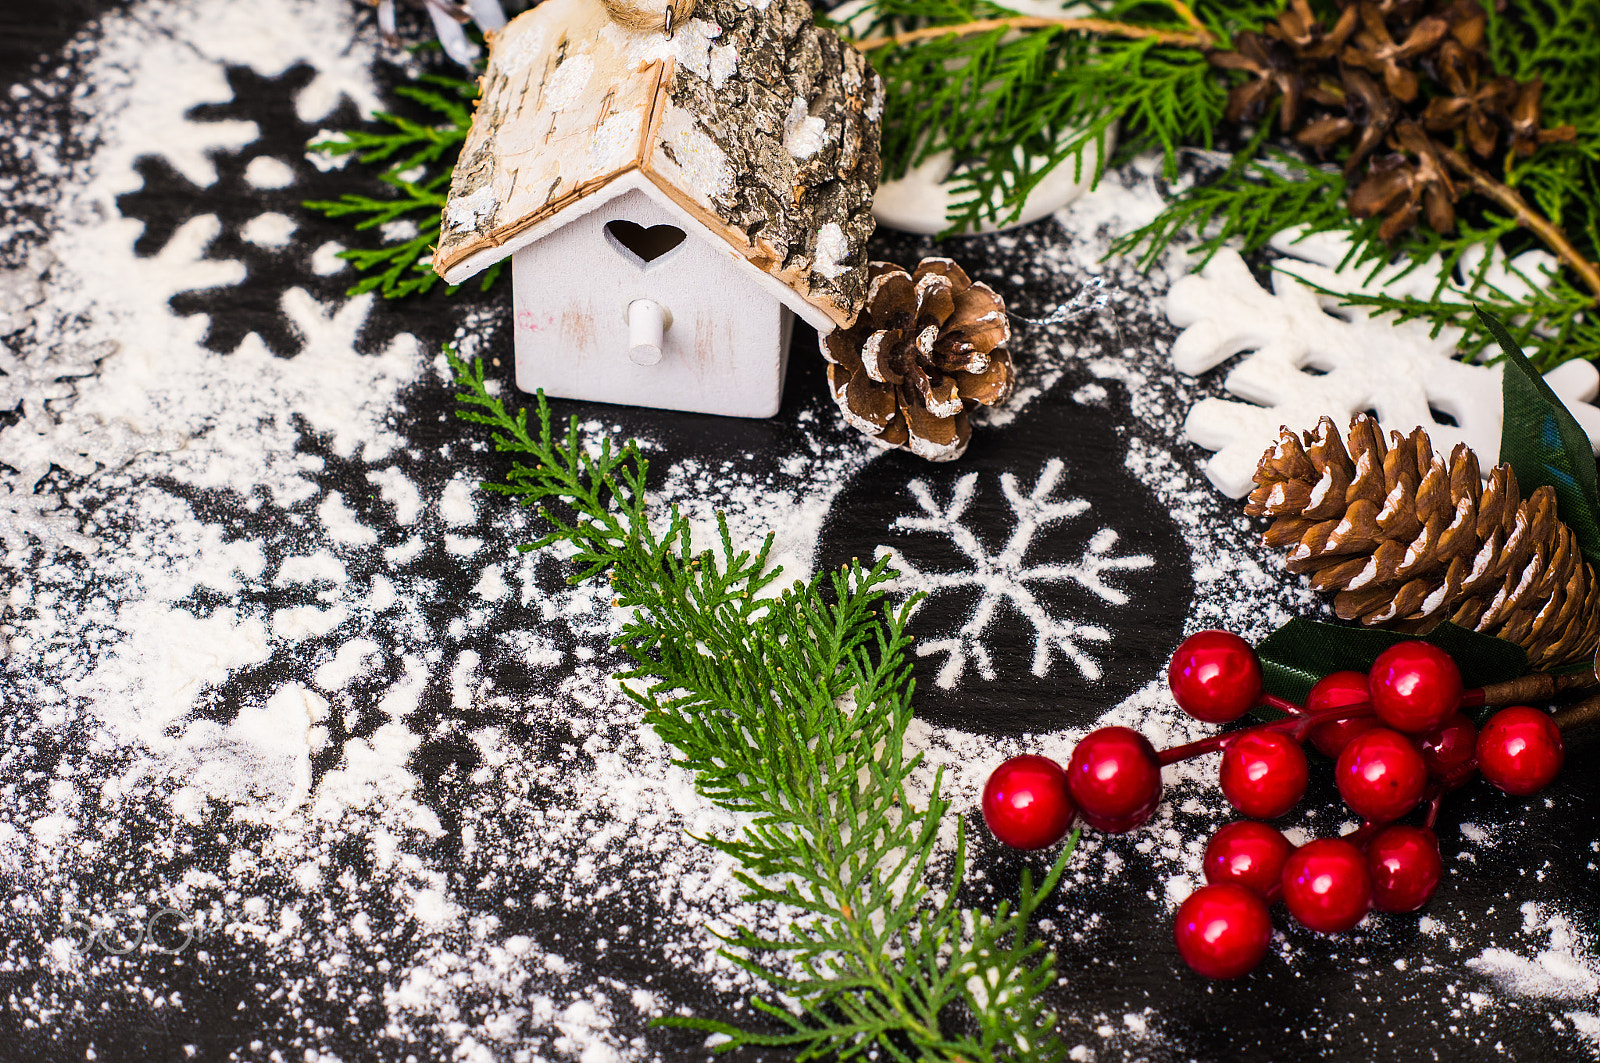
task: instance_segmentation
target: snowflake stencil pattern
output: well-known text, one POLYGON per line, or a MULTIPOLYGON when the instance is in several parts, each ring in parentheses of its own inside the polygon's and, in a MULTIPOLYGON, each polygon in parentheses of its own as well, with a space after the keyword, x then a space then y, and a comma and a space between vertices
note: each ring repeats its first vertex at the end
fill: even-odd
POLYGON ((896 549, 883 548, 900 574, 896 589, 923 592, 930 599, 946 591, 975 587, 980 599, 958 632, 917 642, 918 656, 946 655, 935 684, 946 690, 955 687, 971 663, 986 681, 996 677, 986 636, 1001 604, 1009 603, 1031 626, 1034 633, 1033 675, 1046 677, 1057 652, 1087 680, 1098 680, 1102 668, 1080 643, 1110 641, 1110 633, 1100 626, 1052 615, 1029 585, 1075 583, 1108 604, 1120 606, 1130 601, 1126 592, 1105 582, 1107 574, 1151 568, 1155 560, 1148 555, 1112 556, 1118 533, 1106 527, 1093 534, 1076 563, 1029 564, 1025 558, 1038 535, 1056 524, 1082 516, 1092 507, 1082 498, 1051 500, 1066 466, 1060 459, 1047 460, 1030 492, 1024 494, 1015 475, 1003 472, 999 482, 1015 521, 1008 541, 998 553, 991 554, 963 519, 978 487, 978 473, 970 473, 957 480, 947 504, 940 506, 925 481, 915 480, 906 485, 923 514, 898 517, 891 528, 942 535, 971 562, 971 568, 949 572, 921 572, 896 549))

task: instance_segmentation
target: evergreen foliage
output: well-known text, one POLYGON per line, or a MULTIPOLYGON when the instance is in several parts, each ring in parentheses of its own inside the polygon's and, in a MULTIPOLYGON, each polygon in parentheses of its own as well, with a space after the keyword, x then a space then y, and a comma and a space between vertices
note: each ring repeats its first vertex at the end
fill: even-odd
MULTIPOLYGON (((1155 220, 1113 241, 1111 253, 1136 255, 1139 268, 1145 271, 1158 262, 1173 241, 1194 234, 1190 253, 1200 256, 1195 268, 1201 268, 1224 246, 1235 245, 1246 255, 1262 250, 1284 226, 1283 218, 1294 217, 1308 233, 1347 228, 1350 218, 1342 202, 1348 183, 1337 169, 1311 164, 1295 155, 1262 146, 1270 125, 1264 121, 1250 142, 1230 158, 1220 175, 1200 182, 1175 195, 1155 220)), ((1365 226, 1375 232, 1376 223, 1365 226)))
MULTIPOLYGON (((1177 153, 1182 144, 1209 144, 1226 104, 1226 90, 1199 50, 1163 47, 1158 38, 1100 37, 1048 25, 1020 34, 1003 25, 981 33, 937 37, 874 49, 869 53, 886 86, 882 149, 885 180, 897 178, 934 155, 950 151, 957 164, 954 175, 958 201, 949 217, 951 233, 1016 218, 1028 194, 1049 171, 1068 160, 1098 180, 1109 157, 1106 136, 1117 125, 1124 153, 1160 148, 1170 176, 1177 173, 1177 153)), ((857 38, 872 38, 914 27, 953 26, 1014 17, 1016 13, 986 0, 872 0, 868 15, 850 24, 857 38)), ((1182 34, 1190 29, 1168 4, 1146 0, 1093 0, 1084 6, 1100 19, 1121 20, 1136 16, 1149 29, 1182 34)))
MULTIPOLYGON (((937 152, 952 152, 957 199, 948 218, 951 233, 1018 217, 1027 196, 1056 165, 1103 168, 1105 137, 1113 125, 1119 129, 1119 156, 1159 149, 1169 180, 1185 147, 1205 150, 1232 125, 1229 101, 1252 77, 1243 69, 1221 69, 1214 61, 1237 40, 1282 32, 1286 0, 1213 0, 1190 7, 1181 0, 1087 0, 1066 24, 1026 16, 986 0, 869 0, 845 31, 861 42, 889 87, 883 146, 886 178, 896 178, 937 152)), ((1351 145, 1331 144, 1323 161, 1281 135, 1275 107, 1239 129, 1248 140, 1224 167, 1175 195, 1159 217, 1113 246, 1148 268, 1174 243, 1189 243, 1200 266, 1224 245, 1259 252, 1281 230, 1336 231, 1352 242, 1352 260, 1378 273, 1398 263, 1440 276, 1431 298, 1342 295, 1346 303, 1464 331, 1463 355, 1494 357, 1499 351, 1471 308, 1481 303, 1508 321, 1518 341, 1537 349, 1541 369, 1573 357, 1600 357, 1600 324, 1595 321, 1596 292, 1571 269, 1561 269, 1541 291, 1509 293, 1491 285, 1486 271, 1495 251, 1513 255, 1540 245, 1523 217, 1462 176, 1458 180, 1479 194, 1461 204, 1454 227, 1441 235, 1421 224, 1386 242, 1374 220, 1354 217, 1349 204, 1358 179, 1341 169, 1351 145)), ((1541 79, 1543 127, 1572 126, 1575 137, 1542 141, 1526 156, 1507 149, 1484 170, 1564 234, 1578 260, 1600 260, 1600 32, 1600 0, 1524 0, 1499 7, 1485 1, 1487 54, 1496 71, 1520 83, 1541 79)), ((1336 0, 1310 0, 1307 10, 1331 28, 1346 5, 1336 0)), ((1444 88, 1424 77, 1417 111, 1444 88)), ((1274 76, 1291 79, 1308 75, 1283 65, 1274 76)), ((1338 92, 1323 82, 1317 93, 1338 92)))
POLYGON ((484 488, 539 507, 551 530, 524 550, 564 543, 573 553, 577 581, 607 574, 618 607, 634 610, 617 642, 633 665, 616 676, 710 801, 749 818, 738 839, 703 839, 740 862, 738 878, 751 900, 785 906, 795 917, 776 939, 739 926, 725 937, 728 958, 761 980, 794 1009, 761 997, 752 1002, 776 1032, 749 1031, 706 1017, 666 1019, 664 1023, 726 1035, 723 1049, 746 1045, 796 1048, 800 1059, 863 1058, 933 1061, 1061 1060, 1065 1053, 1039 992, 1056 979, 1053 956, 1027 934, 1028 919, 1057 884, 1074 845, 1070 841, 1038 887, 1025 872, 1017 903, 1003 902, 992 915, 958 906, 966 859, 964 828, 959 822, 953 864, 942 888, 934 884, 937 836, 950 808, 937 779, 924 805, 913 803, 906 783, 923 758, 905 755, 905 730, 912 717, 907 620, 913 602, 894 608, 883 590, 893 575, 885 561, 826 573, 770 597, 782 571, 768 564, 771 537, 756 551, 738 551, 720 516, 718 550, 695 550, 687 520, 674 507, 660 532, 651 525, 646 499, 647 463, 635 444, 585 440, 572 418, 564 435, 555 432, 542 393, 531 431, 525 408, 512 415, 484 381, 482 367, 447 352, 461 392, 462 418, 491 428, 496 449, 514 456, 508 475, 484 488))
MULTIPOLYGON (((440 279, 431 266, 431 251, 438 237, 452 170, 471 123, 471 103, 479 91, 475 80, 428 74, 395 89, 394 93, 439 117, 432 125, 386 111, 374 114, 375 129, 350 129, 310 144, 307 149, 336 157, 353 155, 361 165, 380 167, 377 179, 390 191, 382 199, 348 192, 335 201, 308 201, 303 205, 333 218, 349 219, 358 233, 380 228, 379 246, 346 250, 338 254, 365 275, 346 293, 353 296, 378 289, 386 299, 429 291, 440 279), (388 233, 380 230, 395 223, 401 223, 388 233)), ((485 273, 481 286, 486 291, 500 273, 498 265, 485 273)))

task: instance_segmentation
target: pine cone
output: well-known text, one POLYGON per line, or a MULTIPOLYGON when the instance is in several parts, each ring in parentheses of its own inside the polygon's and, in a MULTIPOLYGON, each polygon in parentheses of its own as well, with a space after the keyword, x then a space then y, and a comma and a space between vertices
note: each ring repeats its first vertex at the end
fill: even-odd
POLYGON ((1420 634, 1444 620, 1523 645, 1533 668, 1546 668, 1593 656, 1600 634, 1600 582, 1582 555, 1572 531, 1557 518, 1555 492, 1546 484, 1522 500, 1512 467, 1497 465, 1483 487, 1476 456, 1463 444, 1456 445, 1447 463, 1433 453, 1428 435, 1420 427, 1405 437, 1394 431, 1387 447, 1377 424, 1364 414, 1353 418, 1346 445, 1328 417, 1302 439, 1286 428, 1260 460, 1246 513, 1276 518, 1264 537, 1270 545, 1289 548, 1288 569, 1308 576, 1319 591, 1336 591, 1335 612, 1343 619, 1420 634))
POLYGON ((905 447, 921 457, 940 462, 961 456, 970 440, 969 410, 978 405, 993 406, 1007 399, 1013 387, 1013 368, 1005 346, 1010 333, 1002 298, 985 284, 972 282, 958 264, 943 258, 926 258, 911 275, 891 263, 871 262, 866 303, 853 327, 828 334, 825 345, 831 390, 847 421, 884 447, 905 447))
POLYGON ((1352 185, 1347 204, 1356 219, 1382 215, 1379 237, 1390 242, 1422 221, 1442 235, 1455 230, 1457 200, 1474 189, 1469 156, 1493 161, 1510 148, 1518 157, 1528 158, 1543 144, 1575 140, 1575 126, 1544 127, 1540 104, 1542 85, 1538 78, 1525 82, 1497 73, 1487 45, 1488 15, 1479 0, 1341 0, 1319 8, 1337 21, 1326 27, 1309 0, 1288 0, 1287 8, 1257 31, 1243 30, 1232 35, 1232 49, 1206 52, 1211 65, 1243 76, 1232 79, 1225 116, 1228 121, 1257 121, 1276 102, 1280 131, 1323 157, 1347 144, 1343 168, 1352 185))

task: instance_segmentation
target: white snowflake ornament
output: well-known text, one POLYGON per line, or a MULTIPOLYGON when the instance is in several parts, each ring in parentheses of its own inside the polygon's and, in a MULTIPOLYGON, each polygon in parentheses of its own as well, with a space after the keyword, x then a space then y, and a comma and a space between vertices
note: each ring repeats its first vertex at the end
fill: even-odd
POLYGON ((33 308, 42 303, 45 294, 42 282, 43 275, 55 261, 50 252, 41 247, 34 250, 24 265, 9 269, 0 269, 0 336, 9 335, 26 327, 33 322, 33 308))
POLYGON ((74 394, 73 378, 90 375, 95 372, 96 363, 118 349, 118 345, 109 341, 88 349, 75 346, 37 351, 28 356, 19 356, 4 344, 0 343, 0 396, 0 411, 16 410, 24 405, 36 412, 43 410, 47 401, 67 398, 74 394))
MULTIPOLYGON (((1325 415, 1342 424, 1358 412, 1371 412, 1386 430, 1426 429, 1439 452, 1465 441, 1489 467, 1498 459, 1501 425, 1501 367, 1470 364, 1453 357, 1461 330, 1446 328, 1433 337, 1426 322, 1395 323, 1361 308, 1343 307, 1312 285, 1340 291, 1431 295, 1438 270, 1420 269, 1401 277, 1401 266, 1368 279, 1362 269, 1338 267, 1349 247, 1343 237, 1321 232, 1297 242, 1292 234, 1280 234, 1273 246, 1301 261, 1277 264, 1270 293, 1257 283, 1239 254, 1221 250, 1201 272, 1183 277, 1168 291, 1167 314, 1183 331, 1172 345, 1171 362, 1180 372, 1197 377, 1238 353, 1251 352, 1226 377, 1223 387, 1244 402, 1205 397, 1194 405, 1185 420, 1186 438, 1216 453, 1205 466, 1209 479, 1231 498, 1247 495, 1260 456, 1282 428, 1307 429, 1325 415), (1441 423, 1435 413, 1447 414, 1456 424, 1441 423)), ((1545 378, 1592 438, 1600 440, 1600 411, 1588 404, 1600 389, 1600 376, 1591 363, 1579 360, 1564 364, 1545 378)), ((1489 282, 1511 293, 1548 269, 1548 256, 1532 251, 1511 262, 1491 263, 1489 282)))
POLYGON ((1048 460, 1030 492, 1024 493, 1012 473, 1001 474, 1001 488, 1014 517, 1013 531, 999 554, 991 554, 963 519, 977 489, 978 473, 968 473, 956 481, 947 504, 936 502, 926 482, 918 479, 906 485, 923 514, 896 518, 892 526, 896 530, 927 532, 945 537, 970 563, 970 567, 950 572, 922 572, 895 549, 880 547, 900 574, 894 585, 901 590, 922 592, 930 598, 947 591, 975 587, 980 597, 964 625, 956 632, 917 641, 918 656, 946 656, 935 682, 942 689, 954 688, 971 664, 984 679, 995 679, 991 655, 984 638, 1001 604, 1008 604, 1027 620, 1034 630, 1033 674, 1041 678, 1048 674, 1054 657, 1059 654, 1089 680, 1100 679, 1101 666, 1082 644, 1109 641, 1111 634, 1100 626, 1051 615, 1029 585, 1073 582, 1111 605, 1125 605, 1129 600, 1127 593, 1105 581, 1109 574, 1152 567, 1155 560, 1147 555, 1112 556, 1118 532, 1103 527, 1091 537, 1078 561, 1066 564, 1029 564, 1025 558, 1037 535, 1058 523, 1080 517, 1091 508, 1082 498, 1051 500, 1065 468, 1062 460, 1048 460))
POLYGON ((54 465, 80 476, 86 476, 100 467, 119 468, 141 452, 175 450, 183 445, 184 437, 172 432, 145 433, 140 431, 124 420, 105 421, 98 417, 67 413, 58 421, 47 415, 30 412, 28 416, 0 431, 0 463, 19 469, 54 465))
POLYGON ((35 540, 48 548, 65 546, 83 553, 92 553, 99 545, 92 539, 80 533, 75 518, 59 511, 56 496, 37 492, 37 485, 48 471, 48 465, 33 465, 12 476, 0 475, 0 540, 10 552, 22 552, 35 540))

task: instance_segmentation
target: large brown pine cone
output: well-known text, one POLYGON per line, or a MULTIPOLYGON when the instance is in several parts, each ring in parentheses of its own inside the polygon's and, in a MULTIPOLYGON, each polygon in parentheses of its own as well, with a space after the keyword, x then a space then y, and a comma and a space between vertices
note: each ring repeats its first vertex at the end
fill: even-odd
POLYGON ((994 406, 1009 397, 1014 381, 1012 365, 1005 347, 1010 332, 1002 298, 985 284, 972 282, 960 266, 947 258, 926 258, 911 275, 891 263, 870 263, 868 299, 853 327, 828 334, 825 344, 831 390, 847 421, 884 447, 905 447, 921 457, 940 462, 961 456, 970 440, 969 410, 978 405, 994 406))
POLYGON ((1377 423, 1365 415, 1355 416, 1345 443, 1328 417, 1302 438, 1286 428, 1260 460, 1246 512, 1277 518, 1265 534, 1268 544, 1289 549, 1287 567, 1307 576, 1320 591, 1336 591, 1335 610, 1342 619, 1422 633, 1444 620, 1523 645, 1534 668, 1546 668, 1593 656, 1600 637, 1600 582, 1582 555, 1572 532, 1557 516, 1554 489, 1543 485, 1523 500, 1510 465, 1497 465, 1483 486, 1476 456, 1459 443, 1446 462, 1433 453, 1428 435, 1420 427, 1405 437, 1394 431, 1387 447, 1377 423))

